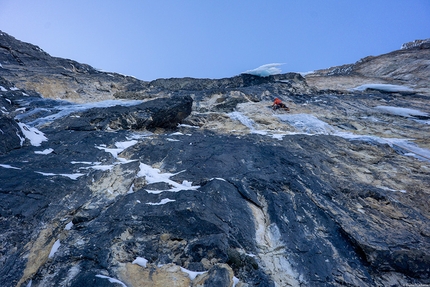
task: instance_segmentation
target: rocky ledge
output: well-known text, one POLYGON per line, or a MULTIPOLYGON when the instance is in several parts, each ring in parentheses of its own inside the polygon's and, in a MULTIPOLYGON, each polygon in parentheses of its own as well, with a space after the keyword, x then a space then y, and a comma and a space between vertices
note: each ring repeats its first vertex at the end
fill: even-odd
POLYGON ((307 75, 306 78, 309 84, 323 90, 338 90, 347 91, 360 85, 376 83, 402 85, 409 87, 415 91, 425 95, 430 96, 430 88, 428 79, 430 74, 430 39, 418 40, 403 44, 400 50, 393 51, 389 53, 377 56, 369 56, 362 59, 353 64, 348 64, 315 71, 307 75))
MULTIPOLYGON (((36 76, 35 67, 43 66, 44 58, 35 58, 17 68, 9 65, 13 59, 24 57, 15 53, 27 43, 0 42, 0 48, 16 55, 7 65, 1 56, 0 107, 0 286, 7 286, 282 286, 401 286, 430 284, 430 204, 429 200, 430 158, 430 108, 428 95, 416 91, 399 92, 399 82, 369 90, 319 90, 298 74, 291 73, 263 78, 246 74, 219 80, 199 79, 162 79, 151 82, 136 81, 118 84, 102 102, 85 102, 93 97, 79 97, 78 103, 50 98, 37 89, 32 77, 22 78, 25 73, 36 76), (290 107, 290 111, 273 111, 270 106, 274 97, 279 97, 290 107)), ((95 74, 103 86, 113 79, 100 72, 79 75, 92 80, 95 74)), ((44 79, 60 76, 45 66, 44 79)), ((61 78, 67 91, 76 81, 61 78)), ((61 61, 44 54, 46 61, 61 61)), ((81 84, 88 92, 91 84, 81 84)), ((11 39, 3 34, 0 39, 11 39)))

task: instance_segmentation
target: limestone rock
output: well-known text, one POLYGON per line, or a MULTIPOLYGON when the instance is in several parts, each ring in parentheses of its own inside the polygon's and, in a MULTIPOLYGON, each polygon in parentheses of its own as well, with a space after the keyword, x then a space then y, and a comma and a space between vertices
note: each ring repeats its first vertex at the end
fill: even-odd
POLYGON ((429 42, 423 41, 421 44, 412 49, 412 45, 405 45, 410 49, 403 49, 377 56, 371 56, 363 58, 355 63, 316 71, 307 75, 306 79, 310 86, 314 86, 319 89, 341 90, 347 91, 363 84, 373 84, 371 83, 404 85, 411 88, 415 91, 426 95, 430 95, 430 88, 428 80, 430 73, 429 63, 430 59, 430 45, 425 44, 429 42))
POLYGON ((27 43, 22 42, 9 35, 4 32, 0 31, 0 61, 3 65, 0 69, 0 75, 9 81, 14 83, 18 88, 25 90, 33 90, 48 98, 59 99, 64 99, 75 102, 83 102, 113 99, 113 94, 120 91, 131 89, 136 86, 145 86, 145 82, 129 76, 126 76, 115 73, 101 72, 88 65, 79 63, 75 61, 67 59, 52 57, 37 46, 27 43))
POLYGON ((0 57, 4 69, 0 69, 1 134, 0 175, 0 287, 99 286, 289 286, 400 286, 429 284, 430 249, 429 166, 430 102, 424 87, 426 45, 365 59, 357 63, 305 77, 292 73, 262 78, 246 74, 226 79, 160 79, 149 83, 99 72, 86 65, 51 57, 35 46, 20 42, 3 33, 0 37, 0 57), (345 86, 373 82, 378 78, 393 84, 410 84, 415 92, 406 94, 375 91, 344 91, 345 86), (117 97, 128 98, 111 102, 80 104, 50 98, 52 90, 66 98, 78 90, 86 92, 73 100, 82 102, 117 97), (280 97, 290 108, 289 112, 272 110, 270 106, 274 97, 280 97), (30 138, 37 135, 46 137, 36 144, 30 138), (32 133, 18 132, 24 123, 32 133), (44 78, 44 88, 35 82, 44 78), (369 71, 364 79, 360 71, 369 71))
POLYGON ((170 264, 164 265, 160 267, 150 266, 146 268, 133 264, 128 263, 125 267, 121 272, 120 276, 129 287, 149 286, 158 287, 170 286, 175 287, 189 287, 191 282, 190 278, 187 274, 181 271, 180 267, 174 264, 170 264))

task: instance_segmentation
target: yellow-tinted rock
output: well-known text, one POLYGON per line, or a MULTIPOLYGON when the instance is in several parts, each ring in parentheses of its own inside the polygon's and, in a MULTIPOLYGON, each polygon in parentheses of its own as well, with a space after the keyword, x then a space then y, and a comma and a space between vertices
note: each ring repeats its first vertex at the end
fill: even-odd
POLYGON ((124 267, 119 270, 121 279, 122 281, 126 282, 127 286, 132 287, 146 286, 159 287, 189 287, 191 282, 189 276, 185 273, 181 271, 180 267, 174 264, 169 264, 158 267, 149 264, 147 269, 135 264, 127 263, 124 267))

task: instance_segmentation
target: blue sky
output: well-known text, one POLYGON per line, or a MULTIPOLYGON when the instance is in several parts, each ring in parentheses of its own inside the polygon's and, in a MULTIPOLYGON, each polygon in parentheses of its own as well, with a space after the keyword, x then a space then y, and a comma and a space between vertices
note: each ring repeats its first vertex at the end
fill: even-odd
POLYGON ((216 0, 160 0, 156 1, 136 0, 115 1, 109 0, 39 0, 0 0, 0 29, 20 40, 37 45, 51 55, 75 60, 103 70, 131 75, 143 80, 176 77, 217 78, 230 77, 267 63, 286 63, 281 68, 283 72, 304 72, 354 62, 366 56, 383 54, 400 48, 401 44, 418 39, 430 38, 430 0, 294 0, 216 0))

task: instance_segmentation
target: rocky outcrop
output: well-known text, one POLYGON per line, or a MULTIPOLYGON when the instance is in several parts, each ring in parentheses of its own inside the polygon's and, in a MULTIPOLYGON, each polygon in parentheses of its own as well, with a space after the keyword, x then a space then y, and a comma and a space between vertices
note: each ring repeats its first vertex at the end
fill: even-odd
POLYGON ((319 89, 325 90, 330 89, 347 91, 360 85, 374 83, 404 85, 409 87, 418 92, 426 95, 430 95, 430 88, 428 80, 430 76, 430 46, 428 40, 420 40, 402 45, 402 49, 378 56, 371 56, 361 59, 355 63, 316 71, 307 75, 306 79, 310 86, 314 86, 319 89))
POLYGON ((4 134, 0 160, 0 286, 6 286, 232 286, 398 286, 430 284, 429 165, 430 104, 428 96, 417 92, 405 94, 370 91, 331 92, 313 90, 299 74, 286 74, 263 78, 244 74, 230 79, 163 79, 125 89, 124 99, 97 103, 79 104, 46 98, 31 90, 20 89, 16 84, 0 78, 0 99, 2 106, 1 130, 4 134), (272 110, 270 105, 276 95, 290 107, 290 112, 272 110))
POLYGON ((85 102, 112 99, 114 93, 138 86, 145 85, 145 82, 138 80, 133 77, 121 75, 116 73, 101 72, 88 65, 79 63, 75 61, 67 59, 52 57, 37 46, 27 43, 22 42, 5 33, 0 30, 0 75, 9 81, 13 82, 17 88, 35 91, 47 98, 59 99, 63 99, 74 102, 85 102))
POLYGON ((152 101, 125 107, 120 105, 104 108, 94 108, 81 112, 77 112, 71 113, 68 117, 57 120, 53 127, 54 129, 77 130, 116 130, 120 129, 141 130, 145 129, 149 130, 153 130, 157 128, 173 128, 184 119, 191 114, 192 102, 191 97, 187 96, 182 97, 176 96, 176 97, 157 99, 152 101))

